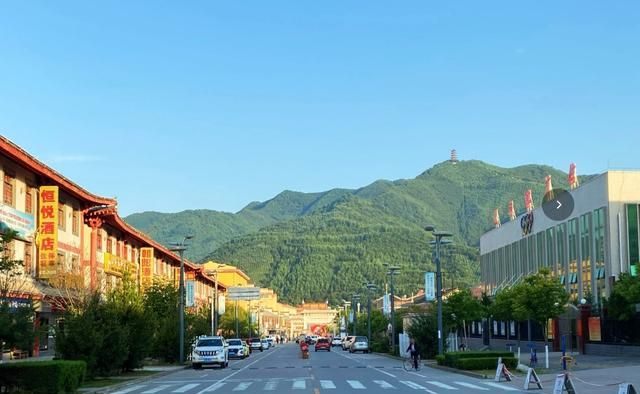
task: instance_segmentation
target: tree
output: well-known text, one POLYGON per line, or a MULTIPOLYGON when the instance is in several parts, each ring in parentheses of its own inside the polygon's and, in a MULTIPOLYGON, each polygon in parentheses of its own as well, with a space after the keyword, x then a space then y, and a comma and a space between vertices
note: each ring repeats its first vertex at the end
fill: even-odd
POLYGON ((6 230, 0 234, 0 361, 2 357, 2 343, 11 348, 16 347, 23 350, 32 349, 35 338, 35 334, 33 319, 35 313, 30 303, 26 305, 11 299, 21 293, 27 281, 27 276, 22 273, 23 261, 15 259, 11 252, 10 244, 15 238, 17 234, 14 230, 6 230))
POLYGON ((640 277, 636 276, 632 276, 626 273, 622 273, 614 285, 609 299, 606 303, 608 315, 612 318, 620 320, 630 320, 634 318, 636 314, 636 304, 640 303, 640 277))
POLYGON ((249 325, 249 316, 247 310, 238 306, 237 311, 237 324, 238 330, 236 330, 236 304, 230 302, 225 305, 225 313, 220 318, 219 328, 222 332, 223 336, 231 338, 231 337, 244 338, 249 337, 251 332, 255 333, 257 332, 256 325, 252 323, 251 328, 249 325))
POLYGON ((546 344, 548 339, 547 330, 547 321, 557 316, 562 313, 569 298, 569 296, 562 285, 557 279, 552 277, 549 270, 545 268, 536 273, 527 277, 514 287, 514 316, 519 320, 523 320, 530 319, 537 322, 542 327, 546 344))
POLYGON ((149 317, 149 324, 152 328, 151 343, 151 357, 160 358, 169 362, 174 362, 178 360, 179 356, 179 349, 176 345, 179 337, 178 294, 178 290, 174 284, 168 281, 155 281, 146 291, 143 298, 144 306, 145 310, 149 317))
POLYGON ((411 338, 415 339, 417 344, 419 344, 421 358, 426 359, 433 359, 437 353, 438 348, 437 337, 437 318, 435 313, 421 313, 413 318, 408 332, 411 338))
MULTIPOLYGON (((516 289, 512 287, 506 288, 499 291, 495 297, 493 304, 490 308, 490 312, 494 319, 501 321, 507 322, 507 324, 512 321, 516 320, 514 315, 515 305, 514 307, 516 289)), ((507 329, 507 340, 509 340, 510 329, 507 329)))
POLYGON ((443 304, 443 318, 446 327, 453 329, 463 329, 465 343, 468 345, 466 325, 466 321, 473 321, 478 320, 482 317, 480 301, 472 296, 471 292, 467 289, 455 293, 449 296, 443 304))

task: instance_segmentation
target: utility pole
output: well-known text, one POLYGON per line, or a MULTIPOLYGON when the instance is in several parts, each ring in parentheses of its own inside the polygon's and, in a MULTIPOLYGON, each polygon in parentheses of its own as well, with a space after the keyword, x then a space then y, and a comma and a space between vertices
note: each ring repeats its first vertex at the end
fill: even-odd
POLYGON ((391 333, 392 337, 391 341, 392 347, 392 352, 395 356, 395 341, 396 332, 395 325, 395 305, 394 284, 393 277, 399 272, 400 268, 396 266, 391 266, 388 264, 384 264, 388 266, 388 270, 387 275, 391 276, 390 277, 390 292, 391 320, 391 329, 392 327, 391 333))
POLYGON ((181 243, 173 243, 174 247, 169 250, 179 253, 180 258, 179 287, 179 306, 178 304, 179 312, 179 361, 181 365, 184 361, 184 301, 185 297, 184 280, 184 260, 183 255, 188 246, 185 242, 188 240, 193 238, 193 236, 185 236, 181 243))
POLYGON ((436 231, 435 226, 425 226, 425 231, 432 232, 435 237, 435 241, 432 241, 431 245, 435 245, 436 249, 436 253, 435 260, 437 273, 436 274, 436 285, 437 307, 438 342, 438 354, 443 355, 443 331, 442 304, 442 276, 440 256, 440 248, 441 244, 448 244, 452 242, 449 240, 443 240, 443 238, 452 236, 451 232, 441 231, 436 231))

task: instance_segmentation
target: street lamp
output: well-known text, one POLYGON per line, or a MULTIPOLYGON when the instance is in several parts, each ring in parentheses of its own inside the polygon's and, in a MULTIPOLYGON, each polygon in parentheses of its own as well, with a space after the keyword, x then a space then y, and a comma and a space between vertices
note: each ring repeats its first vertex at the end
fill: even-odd
POLYGON ((360 299, 360 295, 356 293, 355 292, 352 296, 352 309, 354 317, 353 326, 354 327, 353 331, 353 335, 356 336, 357 334, 357 316, 358 310, 357 306, 358 302, 360 299))
POLYGON ((181 365, 184 361, 184 297, 185 299, 184 290, 184 260, 183 255, 187 247, 186 241, 192 239, 193 235, 188 235, 183 238, 182 242, 170 244, 174 246, 170 250, 174 252, 178 252, 180 257, 179 291, 179 361, 181 365))
POLYGON ((450 237, 453 235, 449 232, 445 231, 437 231, 434 226, 430 225, 425 227, 425 231, 432 232, 435 237, 436 254, 435 258, 437 274, 436 275, 436 279, 437 313, 438 337, 438 354, 443 355, 443 337, 442 332, 443 328, 442 313, 442 277, 440 257, 440 245, 451 242, 448 240, 443 240, 443 238, 450 237))
POLYGON ((368 291, 368 307, 367 311, 368 317, 368 340, 370 343, 372 339, 371 336, 371 295, 372 291, 376 289, 377 287, 375 284, 371 283, 366 283, 364 284, 368 291))
POLYGON ((390 288, 391 324, 391 332, 392 338, 391 342, 393 355, 395 353, 395 309, 395 303, 394 286, 393 277, 399 273, 400 267, 394 266, 389 265, 391 264, 385 263, 384 265, 388 267, 387 275, 389 275, 390 279, 390 288))

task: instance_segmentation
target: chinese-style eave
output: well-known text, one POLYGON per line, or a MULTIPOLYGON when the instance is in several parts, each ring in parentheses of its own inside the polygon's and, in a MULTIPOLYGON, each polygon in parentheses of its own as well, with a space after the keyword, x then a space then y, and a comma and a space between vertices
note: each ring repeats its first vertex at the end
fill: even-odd
POLYGON ((93 205, 116 205, 117 201, 114 199, 95 195, 82 188, 48 166, 41 162, 5 137, 0 134, 0 152, 16 162, 20 165, 44 178, 48 178, 52 183, 56 184, 69 194, 77 198, 83 202, 88 206, 93 205))

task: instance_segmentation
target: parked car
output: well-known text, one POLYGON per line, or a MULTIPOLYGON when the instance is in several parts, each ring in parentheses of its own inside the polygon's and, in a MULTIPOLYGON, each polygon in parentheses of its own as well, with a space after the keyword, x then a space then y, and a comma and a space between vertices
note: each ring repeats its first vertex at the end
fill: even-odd
POLYGON ((192 365, 194 369, 199 369, 206 365, 218 365, 222 368, 226 368, 228 365, 228 346, 226 343, 224 338, 220 336, 206 336, 198 338, 192 352, 191 357, 192 365))
POLYGON ((317 341, 319 337, 318 335, 312 335, 310 336, 311 344, 315 344, 317 341))
POLYGON ((242 339, 232 338, 227 340, 228 348, 228 352, 229 358, 239 358, 243 359, 249 356, 249 350, 245 348, 242 339))
POLYGON ((330 351, 331 349, 331 345, 328 339, 326 338, 318 338, 318 339, 315 344, 315 351, 322 350, 330 351))
POLYGON ((269 343, 269 347, 274 347, 276 346, 276 342, 274 338, 272 337, 268 337, 267 340, 269 343))
POLYGON ((249 341, 249 345, 251 350, 258 350, 262 352, 264 350, 263 347, 262 342, 260 338, 251 338, 249 341))
POLYGON ((349 352, 352 353, 359 351, 361 351, 364 353, 369 353, 369 351, 368 338, 364 336, 357 336, 352 342, 349 349, 349 352))
POLYGON ((347 336, 343 338, 342 345, 342 349, 345 350, 349 350, 351 343, 354 338, 354 336, 347 336))
POLYGON ((332 347, 337 346, 341 346, 342 344, 342 338, 338 337, 334 337, 331 341, 331 345, 332 347))
POLYGON ((268 339, 265 338, 261 340, 262 346, 263 349, 266 350, 270 348, 270 344, 268 340, 268 339))

